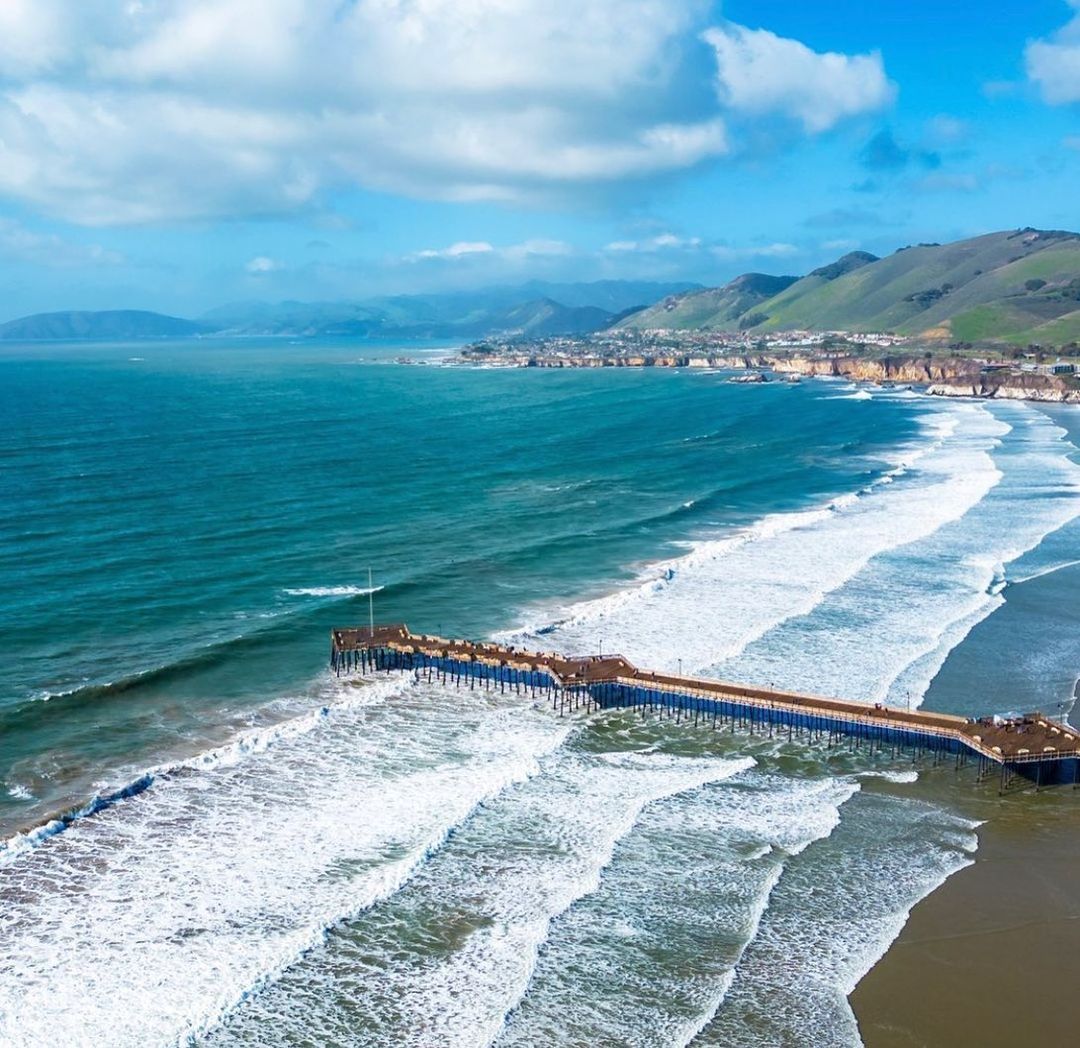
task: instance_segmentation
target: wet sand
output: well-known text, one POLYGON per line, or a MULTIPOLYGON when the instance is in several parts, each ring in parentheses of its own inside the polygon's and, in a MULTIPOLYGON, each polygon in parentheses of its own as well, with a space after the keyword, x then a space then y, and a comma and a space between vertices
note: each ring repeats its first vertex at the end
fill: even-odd
POLYGON ((975 817, 984 818, 974 864, 956 874, 914 909, 907 924, 887 954, 856 988, 850 998, 867 1048, 911 1048, 917 1046, 1075 1044, 1080 1026, 1080 1000, 1074 992, 1080 976, 1080 792, 1066 787, 984 801, 975 817))

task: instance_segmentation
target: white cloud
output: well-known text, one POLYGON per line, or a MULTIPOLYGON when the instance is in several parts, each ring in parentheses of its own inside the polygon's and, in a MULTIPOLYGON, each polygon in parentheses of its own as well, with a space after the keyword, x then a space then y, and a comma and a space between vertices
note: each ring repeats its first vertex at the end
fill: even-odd
POLYGON ((272 0, 150 0, 119 5, 89 5, 83 0, 5 0, 0 6, 0 193, 52 214, 86 224, 134 223, 278 213, 319 205, 320 195, 354 184, 398 194, 461 201, 530 201, 675 172, 733 152, 729 116, 784 112, 813 133, 885 103, 892 94, 878 55, 817 54, 798 42, 728 24, 705 33, 719 63, 719 103, 702 69, 700 36, 711 8, 707 0, 272 0))
POLYGON ((57 269, 103 266, 109 267, 123 265, 127 261, 123 254, 95 244, 80 244, 65 239, 55 234, 36 232, 11 219, 0 217, 0 248, 7 261, 16 261, 57 269))
POLYGON ((733 246, 727 244, 706 242, 699 237, 683 237, 667 232, 643 239, 614 241, 605 246, 604 253, 615 256, 636 254, 681 253, 683 257, 693 254, 702 259, 708 257, 725 261, 736 261, 755 258, 784 258, 801 253, 799 248, 792 244, 779 242, 757 245, 733 246))
MULTIPOLYGON (((1037 84, 1045 101, 1051 104, 1066 104, 1080 101, 1080 13, 1050 38, 1031 41, 1024 52, 1028 78, 1037 84)), ((1071 5, 1080 12, 1080 0, 1070 0, 1071 5)))
POLYGON ((65 57, 69 46, 64 24, 66 4, 61 0, 5 0, 0 5, 0 77, 18 77, 36 74, 46 70, 65 57))
POLYGON ((850 56, 833 52, 817 53, 798 41, 780 37, 766 29, 755 30, 729 23, 707 30, 702 38, 715 49, 718 63, 717 86, 721 102, 734 110, 751 114, 780 114, 800 122, 808 133, 821 133, 846 118, 882 109, 892 101, 896 90, 887 78, 880 53, 850 56))
POLYGON ((479 241, 475 242, 457 242, 445 248, 437 249, 425 249, 417 252, 411 257, 417 259, 454 259, 477 254, 487 254, 493 252, 494 248, 490 243, 479 241))
POLYGON ((515 262, 535 258, 567 256, 575 252, 573 247, 565 242, 546 239, 531 239, 521 243, 497 247, 486 241, 459 241, 444 248, 420 250, 404 257, 405 262, 441 260, 450 261, 489 257, 515 262))
POLYGON ((512 260, 536 258, 556 258, 569 256, 575 253, 573 246, 563 241, 539 238, 530 240, 502 249, 501 253, 504 257, 512 260))
POLYGON ((641 240, 625 240, 615 241, 607 245, 605 251, 618 253, 637 252, 654 252, 663 250, 682 249, 697 249, 702 243, 700 238, 696 237, 685 238, 666 232, 641 240))
POLYGON ((267 256, 256 256, 247 262, 244 268, 249 274, 256 275, 266 274, 278 271, 284 268, 283 264, 279 261, 267 256))

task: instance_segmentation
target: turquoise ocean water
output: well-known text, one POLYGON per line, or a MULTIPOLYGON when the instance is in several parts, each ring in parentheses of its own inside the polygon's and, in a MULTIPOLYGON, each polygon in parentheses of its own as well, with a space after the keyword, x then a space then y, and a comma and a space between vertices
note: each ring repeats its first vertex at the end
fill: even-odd
POLYGON ((1071 409, 950 401, 824 382, 738 386, 714 372, 484 370, 436 366, 437 347, 405 350, 430 366, 397 366, 395 346, 202 342, 125 346, 14 346, 0 356, 0 823, 0 890, 8 904, 0 929, 0 1042, 15 1044, 720 1044, 859 1043, 845 995, 888 946, 915 902, 970 859, 980 801, 944 775, 763 739, 720 737, 618 713, 564 720, 520 697, 495 697, 401 680, 339 681, 326 670, 329 627, 366 622, 368 567, 374 570, 376 618, 458 636, 509 636, 532 647, 619 651, 638 663, 864 699, 976 713, 1032 709, 1067 713, 1080 664, 1079 421, 1071 409))

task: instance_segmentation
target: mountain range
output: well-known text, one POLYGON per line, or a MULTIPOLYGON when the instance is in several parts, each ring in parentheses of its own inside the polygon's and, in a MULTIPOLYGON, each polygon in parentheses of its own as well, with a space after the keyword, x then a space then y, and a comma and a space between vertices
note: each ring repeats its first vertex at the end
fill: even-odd
POLYGON ((192 335, 396 338, 472 338, 495 334, 528 336, 581 335, 608 328, 628 314, 662 298, 700 289, 701 285, 685 282, 607 281, 584 283, 551 283, 536 281, 521 285, 439 294, 385 296, 353 302, 244 302, 219 307, 193 320, 140 311, 65 312, 37 314, 0 324, 0 340, 17 341, 84 339, 150 339, 192 335))
POLYGON ((767 332, 786 330, 888 332, 947 342, 1064 345, 1080 339, 1080 233, 1027 229, 988 234, 947 244, 918 244, 881 258, 865 252, 853 252, 802 277, 744 274, 722 287, 673 295, 622 320, 620 328, 643 330, 668 329, 767 332))
POLYGON ((246 302, 222 306, 193 319, 129 310, 37 314, 0 324, 0 340, 17 341, 74 339, 129 340, 200 335, 363 338, 378 339, 579 336, 605 330, 672 330, 764 333, 791 330, 895 333, 943 343, 1063 346, 1080 340, 1080 233, 1026 228, 988 234, 947 244, 920 244, 903 248, 884 258, 856 250, 803 276, 747 273, 715 289, 694 284, 612 280, 587 283, 531 283, 448 293, 383 296, 352 302, 246 302))

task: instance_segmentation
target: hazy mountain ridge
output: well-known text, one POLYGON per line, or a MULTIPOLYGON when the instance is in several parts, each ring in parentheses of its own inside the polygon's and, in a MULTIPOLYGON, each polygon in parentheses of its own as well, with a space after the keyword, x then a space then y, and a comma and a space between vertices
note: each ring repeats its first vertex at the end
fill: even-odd
POLYGON ((767 331, 798 330, 887 331, 945 341, 1064 344, 1080 338, 1080 233, 1024 229, 989 234, 948 244, 923 244, 901 249, 884 259, 856 251, 791 282, 770 297, 747 298, 741 289, 749 274, 719 288, 681 295, 675 305, 667 299, 626 319, 620 326, 642 330, 664 328, 767 331))
POLYGON ((133 340, 182 337, 207 333, 208 327, 203 323, 148 311, 130 310, 111 310, 107 311, 70 311, 36 314, 0 324, 0 340, 19 341, 101 339, 133 340))
POLYGON ((383 296, 354 302, 249 302, 220 306, 193 320, 144 311, 72 311, 37 314, 0 324, 0 340, 17 341, 51 340, 142 339, 203 335, 388 338, 469 338, 497 334, 548 335, 580 335, 603 329, 622 319, 630 311, 645 307, 662 297, 701 287, 689 282, 607 281, 585 283, 552 283, 537 281, 518 286, 502 286, 444 294, 383 296))

